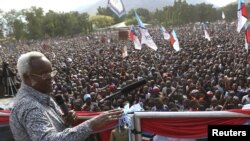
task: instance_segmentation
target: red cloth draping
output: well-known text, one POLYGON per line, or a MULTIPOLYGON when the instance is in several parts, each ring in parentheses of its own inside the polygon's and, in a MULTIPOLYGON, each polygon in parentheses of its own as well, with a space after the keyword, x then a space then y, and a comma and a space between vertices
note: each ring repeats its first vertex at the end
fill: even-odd
POLYGON ((110 139, 112 129, 111 129, 104 131, 100 133, 100 134, 102 141, 109 141, 110 139))
POLYGON ((1 117, 0 115, 0 125, 3 124, 8 124, 9 122, 9 117, 1 117))
MULTIPOLYGON (((0 116, 0 125, 3 124, 8 124, 9 122, 9 117, 7 116, 0 116)), ((10 113, 10 111, 0 110, 0 112, 5 113, 10 113)))
POLYGON ((219 124, 226 125, 241 125, 245 123, 246 121, 250 120, 250 118, 166 118, 162 119, 156 118, 151 118, 149 119, 141 119, 141 127, 142 131, 150 132, 156 134, 164 136, 179 138, 200 138, 207 137, 207 131, 208 125, 221 125, 219 124))
POLYGON ((228 111, 238 113, 249 115, 250 115, 250 109, 243 109, 245 110, 239 109, 235 109, 231 110, 228 111))
POLYGON ((0 112, 5 113, 10 113, 10 111, 6 110, 0 110, 0 112))
POLYGON ((100 114, 102 112, 92 112, 80 111, 76 111, 77 116, 95 116, 100 114))
MULTIPOLYGON (((100 134, 102 141, 109 141, 110 135, 111 132, 113 128, 117 123, 117 121, 115 121, 108 123, 109 124, 102 126, 104 127, 100 127, 100 129, 102 132, 100 134)), ((78 116, 95 116, 100 114, 102 112, 82 112, 82 111, 80 112, 78 111, 76 112, 78 116)), ((0 116, 0 125, 7 124, 9 124, 9 117, 7 116, 0 116)), ((0 110, 0 112, 5 113, 10 113, 10 111, 8 111, 0 110)), ((83 120, 79 120, 77 124, 76 125, 81 123, 85 121, 83 120)))
MULTIPOLYGON (((164 136, 179 138, 202 138, 207 136, 207 125, 239 125, 243 124, 249 120, 250 120, 250 118, 195 118, 189 117, 191 118, 152 118, 148 119, 144 118, 141 119, 141 127, 142 131, 150 132, 156 134, 164 136)), ((110 136, 110 133, 113 128, 117 123, 117 121, 114 121, 100 128, 101 132, 100 134, 102 138, 102 141, 108 141, 110 136)), ((77 112, 78 117, 79 116, 95 116, 101 113, 99 112, 77 112)), ((9 122, 9 117, 4 116, 0 116, 0 124, 8 124, 9 122)), ((240 110, 230 110, 230 112, 234 112, 239 113, 246 114, 250 115, 250 110, 242 110, 238 109, 240 110)), ((5 113, 10 113, 10 111, 4 111, 0 110, 0 112, 5 113)), ((79 120, 79 123, 83 122, 85 120, 79 120)))
MULTIPOLYGON (((100 136, 102 140, 103 141, 109 141, 110 139, 111 132, 113 128, 114 128, 117 123, 117 121, 113 121, 113 122, 108 123, 110 124, 104 125, 102 128, 101 126, 99 130, 103 131, 101 133, 100 131, 100 136)), ((80 111, 76 112, 78 116, 95 116, 100 114, 102 112, 78 112, 80 111)), ((78 123, 79 124, 82 122, 84 122, 84 120, 79 120, 78 123)))

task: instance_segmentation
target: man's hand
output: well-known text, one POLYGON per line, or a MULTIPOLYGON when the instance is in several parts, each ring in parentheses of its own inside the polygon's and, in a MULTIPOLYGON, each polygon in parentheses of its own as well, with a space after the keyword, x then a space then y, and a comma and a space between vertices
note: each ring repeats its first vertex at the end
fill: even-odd
POLYGON ((91 130, 96 130, 102 126, 110 122, 118 119, 122 116, 123 110, 121 109, 115 109, 113 110, 109 110, 111 111, 104 112, 101 114, 89 120, 90 124, 90 127, 93 129, 91 130))
POLYGON ((70 110, 67 116, 68 117, 64 117, 64 124, 68 126, 69 126, 73 125, 76 121, 77 120, 77 116, 75 112, 76 111, 70 110))

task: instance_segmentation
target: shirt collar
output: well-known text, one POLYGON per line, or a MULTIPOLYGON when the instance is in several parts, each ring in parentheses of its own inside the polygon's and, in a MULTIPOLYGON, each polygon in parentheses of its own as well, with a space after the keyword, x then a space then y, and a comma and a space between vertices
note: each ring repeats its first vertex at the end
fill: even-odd
POLYGON ((50 99, 51 97, 49 95, 38 91, 24 83, 22 83, 21 86, 20 90, 22 91, 26 91, 26 94, 33 97, 39 101, 37 102, 43 103, 41 104, 49 105, 50 103, 50 99))

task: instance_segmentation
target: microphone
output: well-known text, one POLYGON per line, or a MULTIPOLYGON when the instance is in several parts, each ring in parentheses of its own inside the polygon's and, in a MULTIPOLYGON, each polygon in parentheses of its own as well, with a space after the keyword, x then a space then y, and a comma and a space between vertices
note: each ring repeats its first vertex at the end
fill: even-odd
POLYGON ((144 79, 141 80, 136 82, 133 82, 133 83, 126 86, 119 91, 118 91, 113 94, 109 96, 104 98, 105 99, 101 99, 99 102, 101 103, 104 102, 104 101, 112 98, 120 94, 126 94, 137 88, 142 86, 148 82, 144 79))
POLYGON ((121 89, 121 93, 125 94, 130 92, 135 89, 142 86, 148 82, 144 79, 141 80, 136 82, 134 82, 128 85, 121 89))
POLYGON ((58 94, 56 96, 55 94, 55 99, 56 103, 57 103, 64 114, 64 117, 67 117, 69 112, 67 105, 66 105, 64 100, 62 96, 63 95, 58 94))

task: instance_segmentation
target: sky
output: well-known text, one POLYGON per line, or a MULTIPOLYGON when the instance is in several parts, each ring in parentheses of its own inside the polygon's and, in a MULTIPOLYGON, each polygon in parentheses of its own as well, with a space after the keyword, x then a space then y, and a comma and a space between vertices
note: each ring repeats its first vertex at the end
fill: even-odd
MULTIPOLYGON (((30 8, 32 6, 41 7, 46 11, 48 11, 50 9, 57 12, 67 12, 76 10, 79 7, 89 7, 101 0, 0 0, 0 9, 4 11, 10 11, 8 10, 14 9, 18 10, 30 8)), ((220 7, 224 6, 232 2, 236 2, 238 0, 205 0, 208 2, 215 5, 215 6, 220 7)), ((200 0, 196 0, 198 1, 200 0)))
POLYGON ((208 2, 215 5, 215 6, 220 7, 226 6, 228 4, 233 2, 237 2, 237 0, 207 0, 207 2, 208 2))
POLYGON ((0 9, 4 11, 10 11, 8 10, 14 9, 18 10, 30 8, 32 6, 41 7, 46 11, 48 11, 50 9, 57 12, 68 12, 76 9, 80 6, 84 5, 84 6, 88 7, 98 2, 100 0, 0 0, 0 9))

